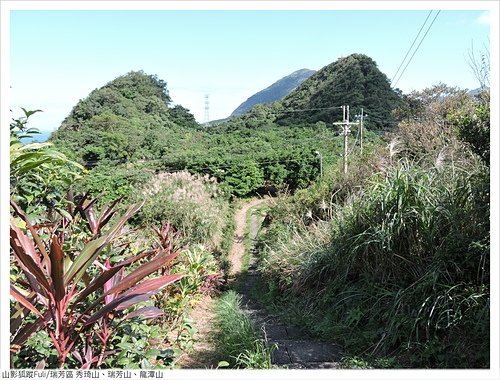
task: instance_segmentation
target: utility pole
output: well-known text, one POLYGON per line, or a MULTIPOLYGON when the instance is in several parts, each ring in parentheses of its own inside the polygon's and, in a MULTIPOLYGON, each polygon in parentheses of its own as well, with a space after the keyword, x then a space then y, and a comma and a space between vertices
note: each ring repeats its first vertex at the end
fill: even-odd
POLYGON ((205 126, 209 126, 209 94, 206 94, 205 97, 205 109, 204 120, 205 126))
POLYGON ((334 122, 333 125, 340 125, 342 129, 342 132, 341 132, 344 137, 344 142, 343 165, 343 171, 345 175, 347 172, 347 167, 348 145, 348 135, 350 132, 350 112, 349 105, 345 106, 340 106, 342 109, 343 114, 343 118, 342 122, 334 122))
POLYGON ((364 118, 363 112, 363 108, 361 108, 360 126, 360 148, 361 156, 363 153, 363 116, 364 118))
POLYGON ((319 156, 320 164, 320 177, 323 177, 323 164, 322 160, 323 161, 321 153, 319 151, 315 151, 315 153, 319 156))
POLYGON ((348 135, 350 131, 349 122, 349 105, 345 106, 342 106, 343 111, 343 115, 342 132, 344 136, 344 144, 343 165, 343 170, 344 174, 347 174, 347 166, 348 144, 348 135))

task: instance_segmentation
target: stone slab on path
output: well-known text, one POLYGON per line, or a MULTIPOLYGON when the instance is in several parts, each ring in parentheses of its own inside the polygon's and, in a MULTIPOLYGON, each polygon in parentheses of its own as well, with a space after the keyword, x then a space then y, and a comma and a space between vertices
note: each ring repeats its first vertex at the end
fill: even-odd
POLYGON ((277 353, 275 359, 275 364, 300 363, 327 362, 338 362, 342 357, 342 349, 336 344, 309 340, 283 340, 270 343, 277 343, 278 347, 277 353), (285 357, 287 353, 288 358, 285 357))

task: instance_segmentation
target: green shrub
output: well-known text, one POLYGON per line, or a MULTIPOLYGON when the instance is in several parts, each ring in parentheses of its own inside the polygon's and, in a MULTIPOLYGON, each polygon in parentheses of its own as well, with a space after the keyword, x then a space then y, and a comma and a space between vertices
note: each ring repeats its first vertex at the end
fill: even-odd
POLYGON ((138 199, 145 199, 146 202, 136 221, 141 224, 162 225, 169 221, 177 230, 181 232, 186 244, 204 244, 208 249, 219 250, 227 217, 228 205, 225 196, 214 179, 195 175, 185 172, 159 174, 139 192, 134 195, 138 199))
MULTIPOLYGON (((290 239, 268 249, 263 259, 263 274, 283 292, 285 304, 293 303, 296 310, 310 310, 308 314, 297 312, 296 317, 314 333, 341 341, 354 354, 365 352, 384 356, 391 352, 407 355, 410 366, 473 367, 487 367, 489 362, 489 188, 489 172, 477 159, 465 166, 452 164, 423 169, 406 162, 373 177, 367 187, 343 205, 331 209, 332 220, 308 226, 297 224, 291 227, 290 239)), ((285 306, 287 314, 292 307, 285 306)))

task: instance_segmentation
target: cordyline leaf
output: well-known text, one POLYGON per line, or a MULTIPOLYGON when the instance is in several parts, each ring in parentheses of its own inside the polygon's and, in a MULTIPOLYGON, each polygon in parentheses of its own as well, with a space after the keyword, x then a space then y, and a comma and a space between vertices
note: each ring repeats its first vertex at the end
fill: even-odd
MULTIPOLYGON (((119 271, 104 284, 103 289, 104 293, 106 293, 113 287, 123 280, 124 276, 124 268, 122 267, 119 271)), ((116 297, 115 293, 111 295, 106 295, 104 298, 104 303, 107 304, 111 302, 112 300, 116 298, 116 297)), ((110 267, 109 258, 106 263, 106 266, 110 267)))
POLYGON ((130 217, 136 213, 142 206, 144 202, 143 203, 130 206, 126 213, 122 217, 110 230, 107 234, 97 239, 86 244, 86 245, 82 251, 77 257, 66 274, 64 283, 69 284, 73 279, 76 283, 80 280, 87 269, 97 257, 104 247, 108 245, 113 240, 130 217))
POLYGON ((149 293, 131 294, 127 295, 127 299, 123 302, 118 305, 115 310, 118 311, 124 310, 142 302, 148 301, 150 297, 157 293, 161 289, 157 289, 159 290, 148 292, 149 293))
POLYGON ((98 277, 93 280, 82 292, 78 294, 77 299, 74 301, 74 305, 76 305, 88 296, 94 292, 99 289, 123 267, 123 265, 117 265, 104 272, 98 277))
POLYGON ((85 216, 84 212, 97 202, 97 198, 94 199, 90 201, 88 201, 89 191, 82 196, 82 197, 79 202, 76 206, 77 210, 83 215, 81 216, 85 216))
POLYGON ((84 326, 88 328, 90 326, 104 316, 109 313, 116 309, 120 304, 135 297, 135 295, 127 295, 129 296, 124 296, 116 299, 111 302, 103 307, 95 313, 85 322, 84 326))
POLYGON ((184 274, 175 274, 161 277, 146 281, 142 284, 130 290, 110 303, 106 305, 94 314, 85 322, 85 326, 89 326, 107 314, 119 308, 124 303, 129 307, 136 303, 145 301, 152 295, 160 290, 165 286, 185 276, 184 274))
MULTIPOLYGON (((107 271, 102 273, 99 277, 95 278, 94 281, 79 294, 73 305, 77 305, 81 301, 90 294, 100 288, 114 275, 122 268, 131 264, 135 262, 156 252, 155 250, 150 250, 142 253, 119 263, 112 267, 107 271)), ((106 293, 102 294, 92 305, 87 308, 85 312, 88 312, 96 307, 102 300, 105 297, 106 293)))
POLYGON ((150 307, 145 307, 130 313, 126 315, 125 319, 130 319, 134 317, 141 316, 147 319, 155 318, 164 315, 164 312, 160 309, 154 306, 148 306, 150 307))
POLYGON ((127 291, 122 295, 137 294, 146 293, 160 290, 167 285, 187 276, 186 274, 170 274, 163 276, 146 280, 140 284, 127 291))
MULTIPOLYGON (((28 252, 31 252, 34 248, 31 242, 23 232, 17 227, 11 223, 10 228, 10 245, 17 259, 22 263, 21 268, 23 271, 33 275, 37 282, 44 287, 47 292, 51 293, 51 287, 45 275, 40 268, 42 266, 40 261, 36 262, 28 252)), ((35 285, 33 290, 40 291, 40 289, 35 285)))
POLYGON ((117 204, 122 200, 122 196, 113 202, 108 206, 105 209, 99 217, 97 221, 96 230, 95 234, 96 233, 100 231, 104 225, 106 225, 111 218, 115 213, 116 212, 114 209, 117 204))
POLYGON ((154 294, 158 292, 164 287, 186 276, 185 274, 172 274, 160 277, 151 279, 145 281, 139 285, 125 292, 122 296, 137 295, 133 298, 129 299, 119 305, 116 309, 118 311, 126 309, 138 303, 146 301, 154 294))
MULTIPOLYGON (((21 258, 17 258, 19 267, 25 275, 29 283, 30 288, 38 294, 42 303, 45 298, 46 294, 46 288, 43 288, 41 284, 37 279, 23 263, 21 258)), ((18 253, 22 255, 22 254, 17 243, 21 242, 14 240, 13 242, 11 236, 11 248, 16 258, 18 253)), ((21 234, 16 236, 22 236, 30 246, 32 242, 21 232, 18 233, 21 234)), ((37 254, 34 258, 38 258, 37 254)), ((41 267, 41 264, 36 268, 41 267)), ((42 276, 45 278, 45 275, 42 276)))
POLYGON ((35 308, 21 293, 17 288, 11 284, 10 287, 10 293, 12 297, 22 305, 27 308, 38 316, 38 317, 43 318, 43 316, 40 312, 40 311, 35 308))
POLYGON ((27 308, 26 308, 19 303, 15 303, 13 307, 14 309, 11 314, 10 319, 10 332, 12 336, 18 329, 21 325, 23 321, 25 313, 27 312, 27 308))
POLYGON ((50 260, 51 258, 51 272, 52 282, 54 286, 55 294, 55 300, 59 302, 63 299, 65 295, 64 278, 64 254, 60 245, 55 235, 53 235, 51 241, 50 260))
POLYGON ((179 252, 174 253, 166 256, 161 256, 143 265, 126 276, 122 281, 107 292, 106 294, 118 293, 133 286, 145 277, 166 265, 171 261, 177 256, 179 252))
POLYGON ((44 258, 48 266, 50 264, 50 260, 48 254, 42 241, 33 226, 30 222, 28 218, 15 202, 11 198, 10 205, 14 210, 17 215, 24 221, 32 236, 32 238, 40 252, 44 258))

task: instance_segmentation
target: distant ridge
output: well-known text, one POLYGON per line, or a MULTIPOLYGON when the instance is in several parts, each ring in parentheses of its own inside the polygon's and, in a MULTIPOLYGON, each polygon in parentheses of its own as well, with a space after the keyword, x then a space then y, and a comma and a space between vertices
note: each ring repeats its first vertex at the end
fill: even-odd
POLYGON ((282 78, 265 89, 258 92, 250 97, 232 112, 231 116, 235 116, 243 114, 250 110, 254 106, 257 104, 268 104, 280 100, 286 96, 317 71, 306 69, 302 69, 296 71, 289 75, 282 78))

